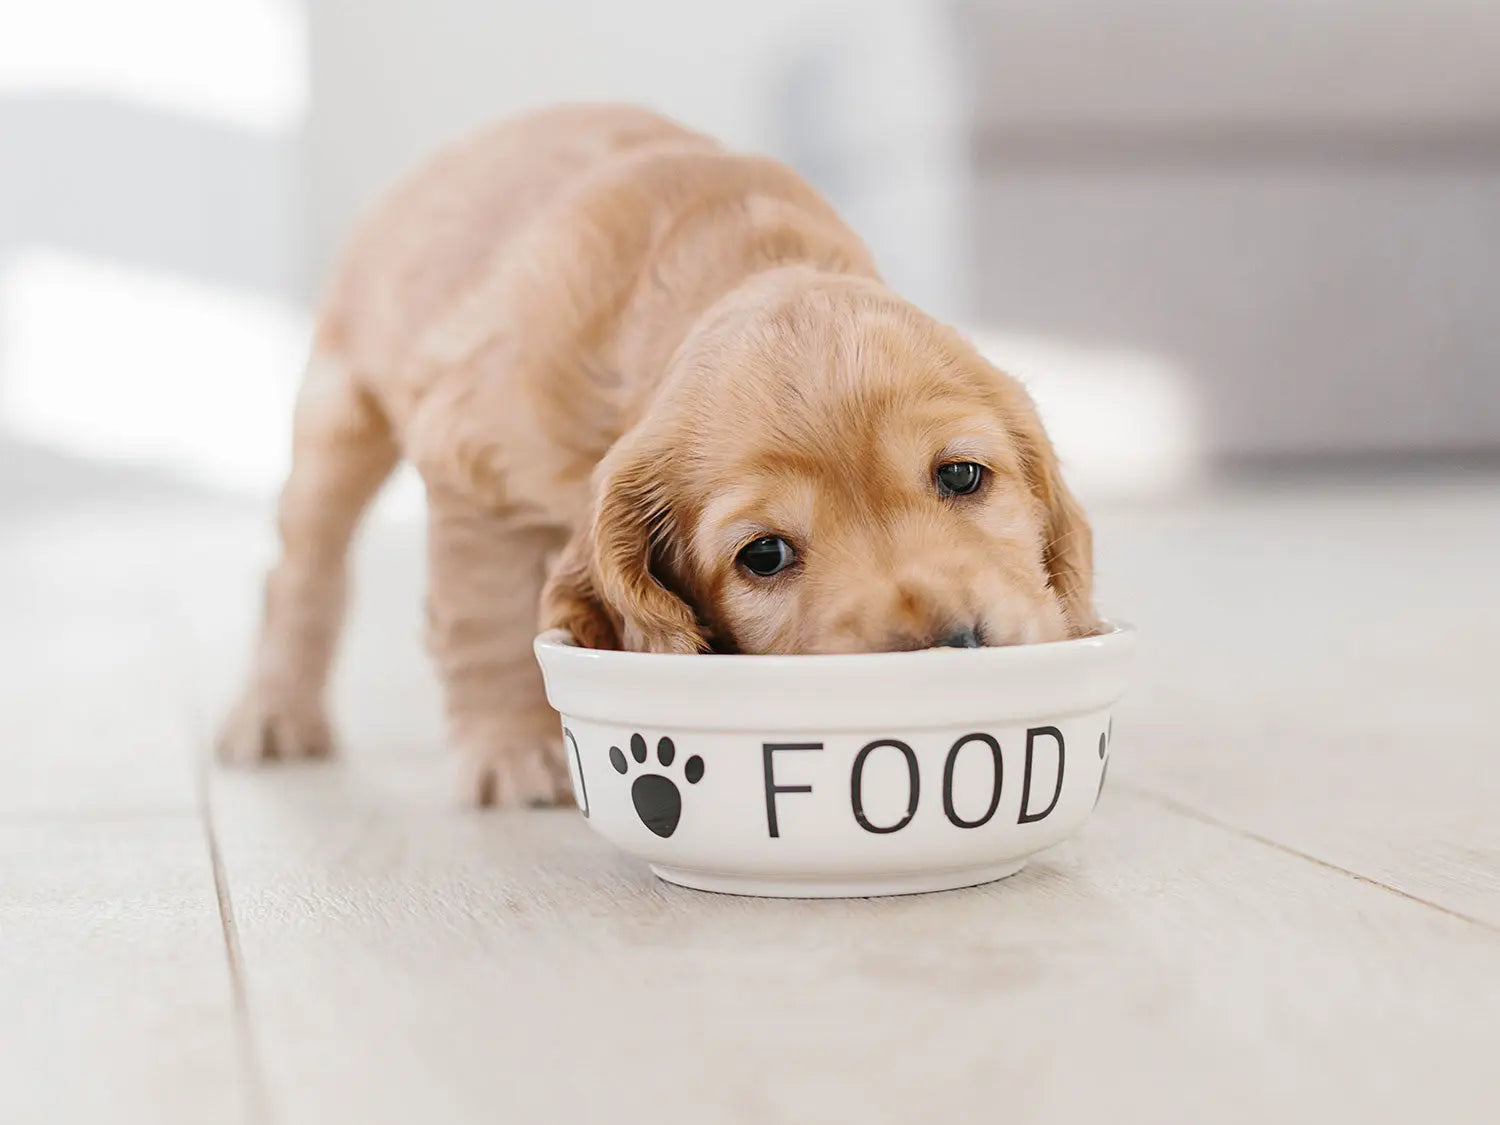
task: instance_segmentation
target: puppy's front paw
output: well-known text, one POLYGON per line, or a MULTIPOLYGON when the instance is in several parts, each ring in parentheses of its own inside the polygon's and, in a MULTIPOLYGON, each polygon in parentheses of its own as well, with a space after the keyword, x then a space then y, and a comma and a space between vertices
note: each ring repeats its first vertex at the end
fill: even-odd
POLYGON ((481 807, 544 807, 572 803, 571 787, 564 759, 561 738, 557 735, 521 737, 491 732, 472 731, 455 739, 461 755, 459 789, 459 800, 466 804, 481 807))
POLYGON ((217 758, 225 764, 246 765, 269 760, 319 759, 329 757, 335 748, 331 728, 319 704, 315 701, 278 699, 263 689, 252 687, 229 713, 219 731, 215 746, 217 758))

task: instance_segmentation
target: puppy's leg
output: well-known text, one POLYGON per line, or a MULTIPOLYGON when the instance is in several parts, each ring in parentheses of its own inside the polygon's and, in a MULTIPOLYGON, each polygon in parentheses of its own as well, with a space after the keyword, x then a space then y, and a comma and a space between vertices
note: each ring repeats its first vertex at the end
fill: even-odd
POLYGON ((344 614, 347 549, 360 515, 396 464, 397 452, 384 417, 342 364, 329 356, 314 356, 298 398, 294 426, 293 464, 278 504, 281 556, 267 577, 262 625, 247 689, 221 729, 217 747, 220 759, 231 762, 326 756, 334 745, 322 698, 344 614))
POLYGON ((462 797, 480 805, 550 804, 567 799, 568 784, 557 714, 548 705, 530 643, 537 629, 537 604, 547 560, 561 543, 561 533, 512 511, 487 511, 457 493, 438 487, 428 487, 428 642, 443 682, 450 738, 462 757, 462 797))
POLYGON ((462 755, 462 797, 478 805, 543 805, 568 800, 569 787, 558 718, 547 702, 531 645, 537 626, 538 602, 548 558, 560 547, 563 534, 515 511, 487 511, 463 495, 429 485, 429 543, 428 642, 443 683, 450 740, 462 755))

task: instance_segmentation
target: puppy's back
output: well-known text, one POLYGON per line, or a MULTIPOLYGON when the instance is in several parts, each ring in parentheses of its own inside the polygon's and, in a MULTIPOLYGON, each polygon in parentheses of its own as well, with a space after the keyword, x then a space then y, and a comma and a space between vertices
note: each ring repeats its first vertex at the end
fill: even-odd
POLYGON ((365 379, 379 382, 399 363, 429 324, 538 216, 567 197, 572 188, 609 163, 650 146, 717 150, 717 143, 656 114, 633 106, 560 106, 487 126, 441 149, 392 186, 357 222, 325 294, 317 328, 318 347, 339 353, 365 379))

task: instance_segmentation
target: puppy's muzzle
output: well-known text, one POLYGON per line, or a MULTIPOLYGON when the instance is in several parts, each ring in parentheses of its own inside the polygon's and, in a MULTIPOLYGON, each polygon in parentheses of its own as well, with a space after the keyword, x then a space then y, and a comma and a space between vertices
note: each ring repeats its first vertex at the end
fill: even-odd
POLYGON ((936 639, 932 647, 947 648, 974 648, 983 647, 984 642, 980 630, 976 627, 964 627, 945 634, 936 639))

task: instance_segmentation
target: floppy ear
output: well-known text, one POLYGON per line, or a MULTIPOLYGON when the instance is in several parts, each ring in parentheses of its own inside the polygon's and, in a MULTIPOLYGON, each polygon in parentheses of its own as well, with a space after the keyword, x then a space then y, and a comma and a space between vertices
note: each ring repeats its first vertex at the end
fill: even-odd
POLYGON ((653 568, 669 550, 677 529, 661 472, 671 459, 663 452, 627 437, 601 464, 592 521, 575 535, 559 556, 542 596, 543 626, 566 628, 585 647, 665 653, 696 653, 708 650, 708 641, 691 607, 664 585, 653 568))
POLYGON ((1082 508, 1064 482, 1056 453, 1028 396, 1014 420, 1025 473, 1031 489, 1044 513, 1044 562, 1049 584, 1061 602, 1072 637, 1082 637, 1098 631, 1100 625, 1093 605, 1093 548, 1091 527, 1082 508))
POLYGON ((544 629, 564 628, 581 647, 616 651, 621 647, 619 624, 606 610, 593 579, 593 540, 591 527, 586 526, 575 533, 558 556, 544 586, 540 601, 540 627, 544 629))

